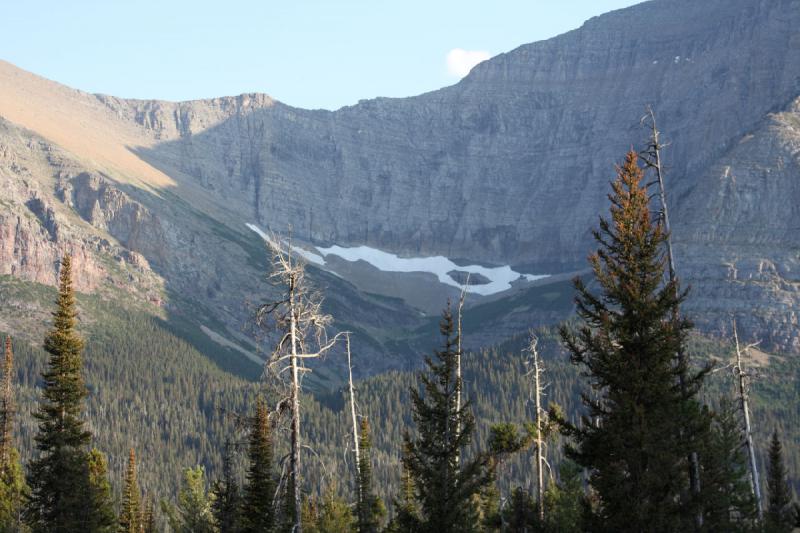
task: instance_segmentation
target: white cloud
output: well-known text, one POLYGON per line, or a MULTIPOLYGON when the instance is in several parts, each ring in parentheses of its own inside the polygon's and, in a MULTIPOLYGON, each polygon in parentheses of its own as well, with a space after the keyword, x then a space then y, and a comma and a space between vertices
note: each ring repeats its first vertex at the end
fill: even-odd
POLYGON ((492 57, 488 51, 478 50, 465 50, 460 48, 456 48, 449 51, 446 57, 447 69, 450 74, 461 78, 467 75, 474 66, 481 62, 492 57))

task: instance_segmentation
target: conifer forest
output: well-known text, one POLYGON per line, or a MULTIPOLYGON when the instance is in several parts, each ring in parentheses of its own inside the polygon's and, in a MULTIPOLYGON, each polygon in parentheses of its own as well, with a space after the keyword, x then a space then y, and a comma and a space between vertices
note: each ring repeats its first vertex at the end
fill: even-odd
POLYGON ((217 0, 12 0, 0 3, 0 533, 800 533, 800 0, 319 1, 217 0))
POLYGON ((254 323, 276 341, 259 378, 246 382, 190 357, 194 348, 145 316, 107 314, 108 322, 94 324, 88 341, 80 316, 82 305, 100 305, 77 295, 71 256, 63 256, 48 332, 38 347, 15 342, 11 331, 5 337, 0 404, 0 521, 3 531, 68 532, 325 532, 744 531, 787 532, 798 526, 797 389, 782 389, 777 373, 800 373, 800 367, 785 362, 753 381, 747 346, 700 336, 680 307, 688 293, 673 267, 666 216, 656 207, 658 194, 648 153, 624 153, 610 184, 608 212, 593 230, 596 248, 588 258, 591 274, 573 279, 575 316, 558 327, 531 329, 500 345, 476 352, 461 350, 461 336, 469 333, 458 301, 442 301, 438 341, 421 359, 420 369, 355 380, 339 390, 322 392, 304 387, 304 376, 325 363, 334 347, 350 356, 350 332, 328 334, 335 317, 326 313, 321 293, 306 276, 307 264, 278 239, 268 243, 271 260, 264 270, 281 293, 278 300, 260 302, 253 312, 254 323), (94 388, 97 376, 109 371, 113 361, 124 361, 117 391, 94 388), (160 381, 147 377, 168 353, 178 355, 159 367, 160 381), (184 400, 193 388, 200 392, 197 403, 184 400), (136 387, 144 379, 158 386, 150 390, 136 387), (30 415, 19 406, 34 405, 30 415))

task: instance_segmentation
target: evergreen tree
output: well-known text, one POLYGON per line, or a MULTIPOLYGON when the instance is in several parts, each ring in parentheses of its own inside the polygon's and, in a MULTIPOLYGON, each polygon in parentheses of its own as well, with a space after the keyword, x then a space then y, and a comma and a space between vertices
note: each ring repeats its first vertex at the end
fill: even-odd
POLYGON ((517 487, 512 492, 510 500, 506 508, 503 513, 504 517, 505 529, 508 533, 533 533, 539 531, 538 524, 538 517, 536 511, 536 506, 533 498, 529 492, 521 487, 517 487))
POLYGON ((550 484, 546 490, 544 496, 545 507, 549 510, 545 516, 544 530, 553 532, 566 533, 577 533, 583 530, 583 518, 587 508, 587 504, 583 486, 582 471, 579 465, 569 460, 564 460, 559 467, 559 482, 550 484))
POLYGON ((589 381, 590 390, 582 395, 587 412, 580 426, 565 425, 565 433, 573 438, 574 445, 568 448, 568 455, 590 472, 590 480, 599 497, 596 530, 625 531, 683 531, 690 528, 695 504, 689 496, 688 457, 696 447, 695 437, 701 434, 706 423, 695 397, 706 372, 691 373, 683 359, 675 357, 684 347, 691 323, 679 317, 678 310, 687 293, 679 291, 676 281, 665 282, 664 231, 662 225, 651 220, 648 193, 635 152, 629 152, 612 185, 611 220, 601 219, 600 230, 593 233, 600 249, 589 258, 601 294, 594 295, 579 278, 575 279, 577 311, 585 324, 575 333, 563 326, 562 338, 571 355, 571 361, 582 368, 589 381), (683 378, 686 387, 677 386, 683 378))
POLYGON ((729 398, 723 398, 715 415, 712 431, 708 434, 707 444, 702 448, 700 455, 704 518, 703 529, 710 532, 723 531, 729 532, 750 530, 755 523, 756 515, 755 501, 749 481, 749 475, 746 457, 743 450, 744 436, 737 420, 736 408, 729 398))
MULTIPOLYGON (((420 522, 420 515, 416 500, 416 491, 413 479, 407 467, 403 463, 401 474, 401 491, 400 498, 394 500, 394 505, 397 510, 395 515, 392 519, 387 527, 387 532, 391 533, 412 532, 417 530, 420 522)), ((409 455, 408 444, 410 440, 406 434, 404 437, 404 455, 409 455)))
POLYGON ((22 515, 27 494, 27 486, 22 466, 20 461, 19 454, 15 448, 11 448, 7 465, 0 475, 0 533, 6 533, 17 532, 26 530, 22 521, 22 515))
POLYGON ((208 496, 206 492, 205 481, 205 470, 201 465, 184 471, 183 485, 178 496, 178 504, 176 508, 166 502, 162 502, 162 508, 168 520, 170 528, 175 533, 214 533, 214 521, 208 496))
POLYGON ((275 524, 275 515, 273 506, 276 484, 273 475, 273 445, 270 428, 267 408, 263 398, 258 397, 255 413, 251 420, 248 454, 249 466, 246 476, 247 482, 244 491, 242 513, 243 531, 253 533, 270 530, 275 524))
POLYGON ((240 511, 241 499, 240 490, 233 473, 233 458, 232 454, 233 446, 231 442, 227 441, 225 447, 225 453, 223 459, 223 477, 214 483, 212 509, 217 527, 221 533, 235 533, 240 531, 240 511))
POLYGON ((315 499, 305 499, 303 507, 303 525, 306 533, 352 533, 357 528, 349 504, 337 495, 336 485, 327 488, 320 502, 315 499))
POLYGON ((108 464, 106 456, 97 449, 93 448, 88 452, 88 485, 87 496, 88 504, 90 511, 86 527, 86 532, 101 533, 110 533, 115 531, 117 523, 114 507, 114 503, 108 471, 108 464))
POLYGON ((15 410, 13 376, 14 367, 13 362, 13 352, 11 336, 6 336, 3 366, 2 387, 0 399, 0 532, 20 531, 22 527, 21 521, 23 504, 27 489, 18 453, 13 444, 13 431, 15 420, 15 410))
POLYGON ((357 531, 361 533, 375 533, 379 531, 381 522, 385 514, 385 508, 381 499, 376 495, 373 485, 371 458, 371 449, 372 445, 369 425, 367 419, 362 419, 359 440, 360 455, 359 460, 359 477, 358 481, 361 498, 356 507, 357 531))
POLYGON ((2 389, 0 392, 0 469, 5 470, 10 464, 10 457, 13 446, 13 430, 15 414, 13 379, 13 356, 12 339, 8 335, 5 340, 5 347, 3 364, 2 389))
POLYGON ((158 529, 157 520, 155 512, 155 505, 152 498, 147 498, 142 518, 142 533, 157 533, 158 529))
POLYGON ((56 310, 53 314, 53 328, 45 338, 44 348, 50 355, 48 368, 43 375, 44 387, 38 410, 34 416, 39 422, 39 431, 35 438, 38 457, 30 464, 29 481, 31 493, 25 515, 34 531, 85 533, 90 524, 102 523, 102 510, 93 507, 91 499, 92 491, 89 485, 89 460, 88 449, 92 435, 85 429, 81 414, 87 393, 82 376, 82 351, 84 343, 76 331, 77 311, 71 276, 71 260, 68 254, 62 261, 56 310))
POLYGON ((129 454, 129 460, 123 485, 122 502, 119 521, 119 529, 120 533, 139 533, 142 527, 142 519, 143 515, 141 504, 140 492, 137 479, 135 451, 131 448, 129 454))
POLYGON ((501 498, 500 491, 496 483, 490 483, 483 487, 479 494, 475 495, 472 499, 478 511, 478 518, 480 526, 480 530, 486 533, 494 531, 500 531, 503 525, 503 517, 501 511, 501 498))
POLYGON ((406 435, 403 461, 414 482, 416 496, 420 503, 421 518, 418 531, 439 533, 472 531, 478 529, 477 510, 473 499, 492 479, 489 454, 480 454, 468 461, 458 457, 470 442, 475 425, 468 401, 460 409, 457 404, 458 393, 462 386, 461 380, 456 375, 457 347, 458 339, 454 334, 454 320, 448 303, 440 324, 440 331, 444 341, 443 347, 435 352, 436 361, 430 357, 426 357, 427 372, 420 375, 423 391, 411 388, 413 416, 420 436, 415 440, 406 435))
POLYGON ((782 445, 776 429, 772 436, 768 457, 767 476, 767 495, 768 503, 765 515, 765 530, 770 533, 780 533, 793 531, 794 519, 790 492, 787 481, 783 458, 782 445))

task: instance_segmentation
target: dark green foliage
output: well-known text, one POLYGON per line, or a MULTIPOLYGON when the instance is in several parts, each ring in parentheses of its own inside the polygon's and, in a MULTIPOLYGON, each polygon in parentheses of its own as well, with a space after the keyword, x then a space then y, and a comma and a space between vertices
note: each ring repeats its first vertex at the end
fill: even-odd
POLYGON ((302 519, 304 533, 352 533, 355 526, 354 518, 347 502, 337 495, 337 491, 335 487, 329 487, 320 501, 315 498, 307 499, 303 502, 302 519))
POLYGON ((544 501, 546 511, 545 516, 544 530, 550 532, 576 533, 583 530, 583 521, 584 515, 587 511, 587 500, 585 494, 582 477, 582 468, 571 460, 564 460, 559 467, 559 482, 550 484, 545 492, 544 501))
POLYGON ((360 501, 357 502, 356 511, 356 530, 360 533, 377 533, 386 513, 383 501, 376 495, 373 483, 371 452, 372 442, 369 423, 366 418, 363 418, 360 425, 359 446, 360 455, 359 459, 358 482, 360 501))
MULTIPOLYGON (((413 479, 404 463, 402 466, 401 481, 400 485, 401 489, 399 498, 393 501, 396 511, 395 515, 391 520, 387 528, 387 532, 394 533, 409 532, 414 531, 420 521, 420 512, 416 500, 416 492, 413 479)), ((403 439, 407 442, 407 438, 403 439)), ((408 446, 406 443, 406 451, 408 446)))
POLYGON ((765 515, 765 530, 770 533, 781 533, 791 531, 795 523, 794 510, 791 504, 791 496, 787 482, 785 466, 784 468, 782 445, 776 429, 772 436, 769 450, 767 470, 767 505, 765 515))
POLYGON ((273 471, 273 446, 267 408, 263 399, 259 397, 256 404, 256 410, 251 420, 248 453, 249 466, 246 477, 241 517, 243 526, 242 531, 255 533, 269 530, 276 524, 273 504, 276 488, 273 471))
POLYGON ((213 516, 211 512, 210 504, 205 485, 205 471, 203 467, 199 466, 185 470, 183 486, 179 492, 177 508, 166 502, 162 502, 162 509, 167 518, 170 527, 174 533, 213 533, 215 529, 213 516))
POLYGON ((139 533, 142 527, 143 512, 141 506, 140 490, 137 479, 136 462, 134 449, 130 449, 128 466, 123 484, 122 501, 119 520, 119 529, 120 533, 139 533))
POLYGON ((6 336, 3 362, 2 389, 0 392, 0 469, 6 469, 9 465, 10 456, 13 445, 13 433, 15 421, 15 410, 14 393, 13 372, 14 368, 13 361, 13 350, 12 341, 10 336, 6 336))
POLYGON ((108 463, 106 456, 94 447, 88 454, 89 485, 88 498, 90 512, 85 531, 97 533, 110 533, 116 530, 117 523, 111 485, 109 480, 108 463))
POLYGON ((26 512, 26 519, 34 531, 95 532, 104 522, 104 517, 95 515, 104 513, 91 498, 94 494, 90 477, 88 450, 92 435, 85 429, 81 415, 87 393, 82 376, 82 352, 84 343, 76 331, 77 311, 71 276, 71 259, 66 255, 62 262, 56 311, 53 314, 53 328, 45 338, 44 348, 50 354, 49 367, 42 377, 44 384, 38 410, 34 416, 39 422, 39 431, 35 439, 38 456, 30 465, 29 483, 31 495, 26 512))
POLYGON ((478 510, 479 530, 486 532, 500 531, 502 527, 501 498, 501 493, 496 483, 490 483, 484 486, 480 493, 473 498, 478 510))
POLYGON ((142 520, 142 533, 156 533, 159 531, 154 500, 151 498, 147 498, 144 509, 142 520))
POLYGON ((526 434, 521 434, 517 426, 512 423, 499 423, 491 426, 489 440, 489 449, 493 458, 502 459, 520 451, 532 442, 531 432, 532 428, 527 428, 526 434))
MULTIPOLYGON (((230 434, 224 411, 244 412, 253 401, 256 387, 218 370, 198 351, 167 329, 162 321, 95 300, 94 295, 78 295, 81 310, 99 305, 105 320, 83 322, 89 341, 84 352, 86 381, 92 393, 86 414, 95 429, 97 441, 109 454, 113 480, 122 479, 131 434, 145 449, 148 462, 140 466, 141 481, 156 495, 174 499, 182 466, 201 462, 214 476, 222 475, 223 442, 230 434)), ((468 457, 489 441, 492 423, 502 419, 524 424, 528 417, 527 382, 520 371, 522 359, 518 353, 527 339, 520 337, 497 347, 465 355, 464 368, 476 420, 475 436, 465 452, 468 457)), ((365 379, 359 386, 363 413, 375 422, 372 454, 376 493, 383 496, 403 494, 399 463, 403 428, 410 423, 408 384, 419 379, 411 372, 393 372, 365 379)), ((781 425, 785 432, 784 457, 790 481, 796 484, 798 412, 795 398, 800 366, 796 357, 773 357, 769 365, 762 368, 752 397, 757 441, 767 441, 762 430, 781 425)), ((328 475, 346 479, 348 468, 341 459, 341 443, 349 436, 348 413, 341 409, 341 399, 335 392, 304 399, 303 420, 310 444, 320 455, 321 461, 309 461, 305 492, 319 495, 324 463, 328 475)), ((18 448, 27 463, 32 455, 34 433, 30 415, 38 378, 46 363, 45 353, 15 336, 14 351, 19 364, 19 421, 18 448)), ((548 399, 564 404, 570 417, 576 412, 577 372, 566 363, 550 329, 541 333, 542 354, 548 365, 548 399)), ((526 482, 531 477, 530 452, 524 451, 509 458, 498 473, 498 486, 505 498, 512 485, 526 482)), ((694 341, 691 354, 701 360, 729 352, 729 346, 705 338, 694 341)), ((554 468, 561 460, 561 447, 555 442, 549 447, 549 459, 554 468)), ((707 385, 704 395, 713 399, 725 385, 707 385)), ((276 453, 282 454, 286 443, 276 442, 276 453)), ((710 381, 720 381, 726 374, 718 371, 710 381)), ((40 289, 49 298, 50 289, 40 289)))
POLYGON ((599 231, 593 232, 600 249, 589 259, 600 294, 594 295, 580 279, 575 280, 577 310, 584 323, 575 334, 565 327, 562 336, 574 364, 582 368, 589 384, 582 398, 587 411, 580 426, 571 426, 566 430, 576 445, 568 451, 574 460, 590 471, 590 482, 600 498, 593 529, 613 531, 684 531, 693 512, 693 503, 686 495, 689 487, 687 458, 697 445, 689 436, 700 435, 705 423, 695 398, 705 372, 691 374, 685 364, 676 361, 676 354, 684 350, 690 323, 678 316, 678 307, 685 297, 674 282, 664 283, 665 263, 663 249, 666 237, 661 225, 651 222, 648 194, 635 152, 629 152, 612 185, 611 220, 601 219, 599 231), (682 377, 687 385, 684 391, 678 384, 682 377))
POLYGON ((229 439, 225 444, 222 471, 222 478, 215 481, 212 492, 213 496, 212 511, 216 525, 220 533, 235 533, 241 531, 241 507, 242 500, 239 486, 235 478, 233 470, 233 445, 229 439))
MULTIPOLYGON (((122 480, 131 437, 136 439, 138 452, 149 460, 139 466, 138 476, 142 487, 157 498, 175 499, 185 465, 204 464, 211 478, 221 477, 224 442, 230 435, 228 412, 248 412, 254 402, 258 387, 223 371, 209 361, 220 349, 200 330, 191 331, 188 323, 177 329, 173 317, 167 322, 126 306, 122 298, 103 299, 97 294, 77 294, 78 305, 85 315, 102 316, 104 320, 84 320, 80 325, 88 340, 84 353, 84 375, 91 394, 87 402, 86 417, 92 424, 95 445, 107 452, 112 480, 122 480)), ((524 374, 522 350, 528 342, 526 333, 497 346, 466 354, 461 363, 477 426, 466 455, 474 454, 488 441, 491 425, 501 420, 522 424, 530 419, 530 406, 526 404, 529 383, 524 374)), ((373 466, 376 492, 387 501, 401 492, 402 431, 411 423, 408 386, 418 382, 413 371, 393 371, 359 381, 360 408, 373 423, 373 466)), ((800 460, 800 410, 795 398, 800 375, 800 358, 776 355, 760 370, 751 395, 756 442, 768 442, 773 427, 782 427, 785 464, 790 483, 797 491, 800 460)), ((343 461, 341 443, 350 436, 349 411, 341 408, 346 397, 334 390, 304 397, 302 426, 308 430, 308 442, 322 459, 306 461, 308 475, 303 489, 309 494, 321 493, 317 482, 326 475, 347 479, 352 468, 343 461)), ((14 338, 18 410, 15 444, 25 465, 34 455, 36 427, 33 418, 41 375, 47 367, 47 354, 18 333, 14 338)), ((578 371, 568 363, 552 327, 539 331, 541 354, 547 366, 547 403, 562 403, 570 420, 578 410, 578 371)), ((497 476, 501 493, 506 497, 514 486, 526 482, 532 474, 530 450, 524 450, 505 461, 497 476)), ((15 298, 13 291, 30 291, 32 299, 53 300, 56 290, 41 285, 16 281, 7 276, 0 276, 0 302, 15 298)), ((696 362, 731 353, 732 345, 692 333, 689 352, 696 362)), ((728 372, 716 372, 706 382, 703 395, 713 399, 730 388, 728 372)), ((562 458, 561 442, 552 442, 548 449, 548 459, 555 469, 562 458)), ((767 446, 757 447, 759 462, 766 465, 767 446)), ((277 456, 285 453, 281 438, 275 443, 277 456)))
POLYGON ((6 336, 3 365, 2 388, 0 399, 0 532, 20 531, 22 527, 22 514, 23 506, 27 493, 27 487, 18 453, 14 446, 13 437, 15 422, 14 382, 13 381, 14 361, 11 337, 6 336))
POLYGON ((468 402, 459 409, 456 402, 457 393, 463 385, 455 374, 458 338, 454 336, 453 318, 448 305, 443 314, 439 329, 444 341, 443 348, 435 352, 435 360, 426 356, 427 373, 420 375, 423 393, 416 389, 411 390, 412 412, 419 436, 415 439, 406 434, 403 461, 414 482, 415 493, 420 505, 420 522, 417 531, 441 533, 475 531, 478 525, 477 511, 474 499, 492 479, 489 454, 479 453, 472 459, 459 458, 460 453, 470 443, 475 423, 468 402), (460 420, 462 431, 456 431, 460 420))
POLYGON ((27 485, 18 452, 15 448, 11 448, 8 456, 7 463, 0 474, 0 533, 8 533, 26 530, 22 520, 22 514, 27 493, 27 485))
POLYGON ((540 531, 538 527, 538 519, 535 502, 531 494, 520 486, 513 490, 507 507, 504 512, 505 531, 509 533, 532 533, 540 531))
POLYGON ((754 526, 756 515, 755 501, 750 484, 746 456, 743 449, 744 437, 738 421, 736 407, 729 398, 723 398, 715 415, 712 430, 708 435, 707 442, 700 452, 701 470, 701 481, 704 517, 704 529, 709 532, 722 531, 748 531, 754 526))

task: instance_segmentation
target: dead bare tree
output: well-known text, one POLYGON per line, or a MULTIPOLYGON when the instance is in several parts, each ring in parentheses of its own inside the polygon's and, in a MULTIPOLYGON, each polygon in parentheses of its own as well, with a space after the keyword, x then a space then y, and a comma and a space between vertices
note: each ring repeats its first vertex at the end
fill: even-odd
POLYGON ((287 410, 291 412, 290 449, 288 471, 287 496, 291 501, 294 514, 292 532, 302 533, 301 506, 301 454, 300 397, 302 386, 302 377, 312 370, 305 365, 307 360, 320 358, 334 347, 340 334, 329 340, 326 329, 332 323, 332 317, 322 312, 322 296, 313 290, 305 277, 305 262, 292 256, 291 242, 284 246, 278 237, 265 240, 272 254, 271 271, 267 279, 281 289, 281 298, 258 306, 256 321, 261 327, 274 327, 280 337, 265 368, 276 378, 276 382, 285 383, 286 392, 278 402, 277 412, 281 413, 287 410))
POLYGON ((348 366, 348 379, 352 425, 354 449, 355 458, 357 494, 359 503, 363 502, 363 496, 361 492, 362 487, 358 480, 360 480, 360 461, 359 438, 356 411, 354 389, 352 371, 350 340, 350 335, 347 331, 345 334, 346 344, 346 350, 348 366))
POLYGON ((543 386, 540 378, 544 372, 544 366, 540 359, 538 352, 538 337, 531 331, 527 352, 530 357, 527 363, 529 369, 525 375, 532 377, 533 383, 531 394, 535 407, 535 432, 534 436, 537 485, 537 505, 539 520, 543 521, 545 516, 544 501, 544 469, 546 462, 544 455, 544 425, 547 414, 542 407, 541 398, 543 394, 543 386))
MULTIPOLYGON (((738 336, 736 321, 734 317, 733 322, 733 329, 736 351, 736 364, 733 370, 738 382, 738 390, 740 405, 744 417, 745 435, 745 443, 747 450, 750 469, 750 478, 751 490, 756 501, 757 511, 759 521, 763 519, 762 499, 752 434, 749 410, 748 385, 747 381, 749 376, 744 367, 738 336)), ((747 352, 759 343, 753 343, 745 347, 744 351, 747 352)))
MULTIPOLYGON (((462 406, 462 391, 463 387, 462 368, 462 320, 463 310, 467 289, 469 285, 470 273, 467 273, 466 279, 461 289, 457 313, 457 345, 456 368, 456 378, 459 385, 457 389, 456 406, 456 412, 460 413, 462 406)), ((460 416, 457 421, 456 436, 460 435, 462 428, 460 416)), ((460 450, 456 457, 456 462, 460 463, 460 450)))
MULTIPOLYGON (((646 148, 641 154, 647 168, 654 170, 658 187, 658 194, 661 206, 661 221, 667 236, 666 240, 669 282, 675 284, 677 283, 675 262, 672 243, 672 235, 667 203, 664 181, 664 170, 660 151, 666 146, 661 143, 660 134, 657 128, 655 113, 649 105, 646 114, 642 119, 643 124, 647 122, 651 133, 646 148)), ((695 496, 699 496, 701 490, 699 461, 697 451, 692 451, 689 456, 689 469, 690 489, 695 496)), ((681 346, 676 355, 677 365, 684 370, 679 376, 679 384, 684 394, 687 389, 685 370, 688 366, 686 354, 681 346)), ((702 527, 703 519, 702 509, 697 513, 695 521, 698 527, 702 527)), ((677 305, 674 309, 675 315, 673 319, 678 320, 677 311, 677 305)))

